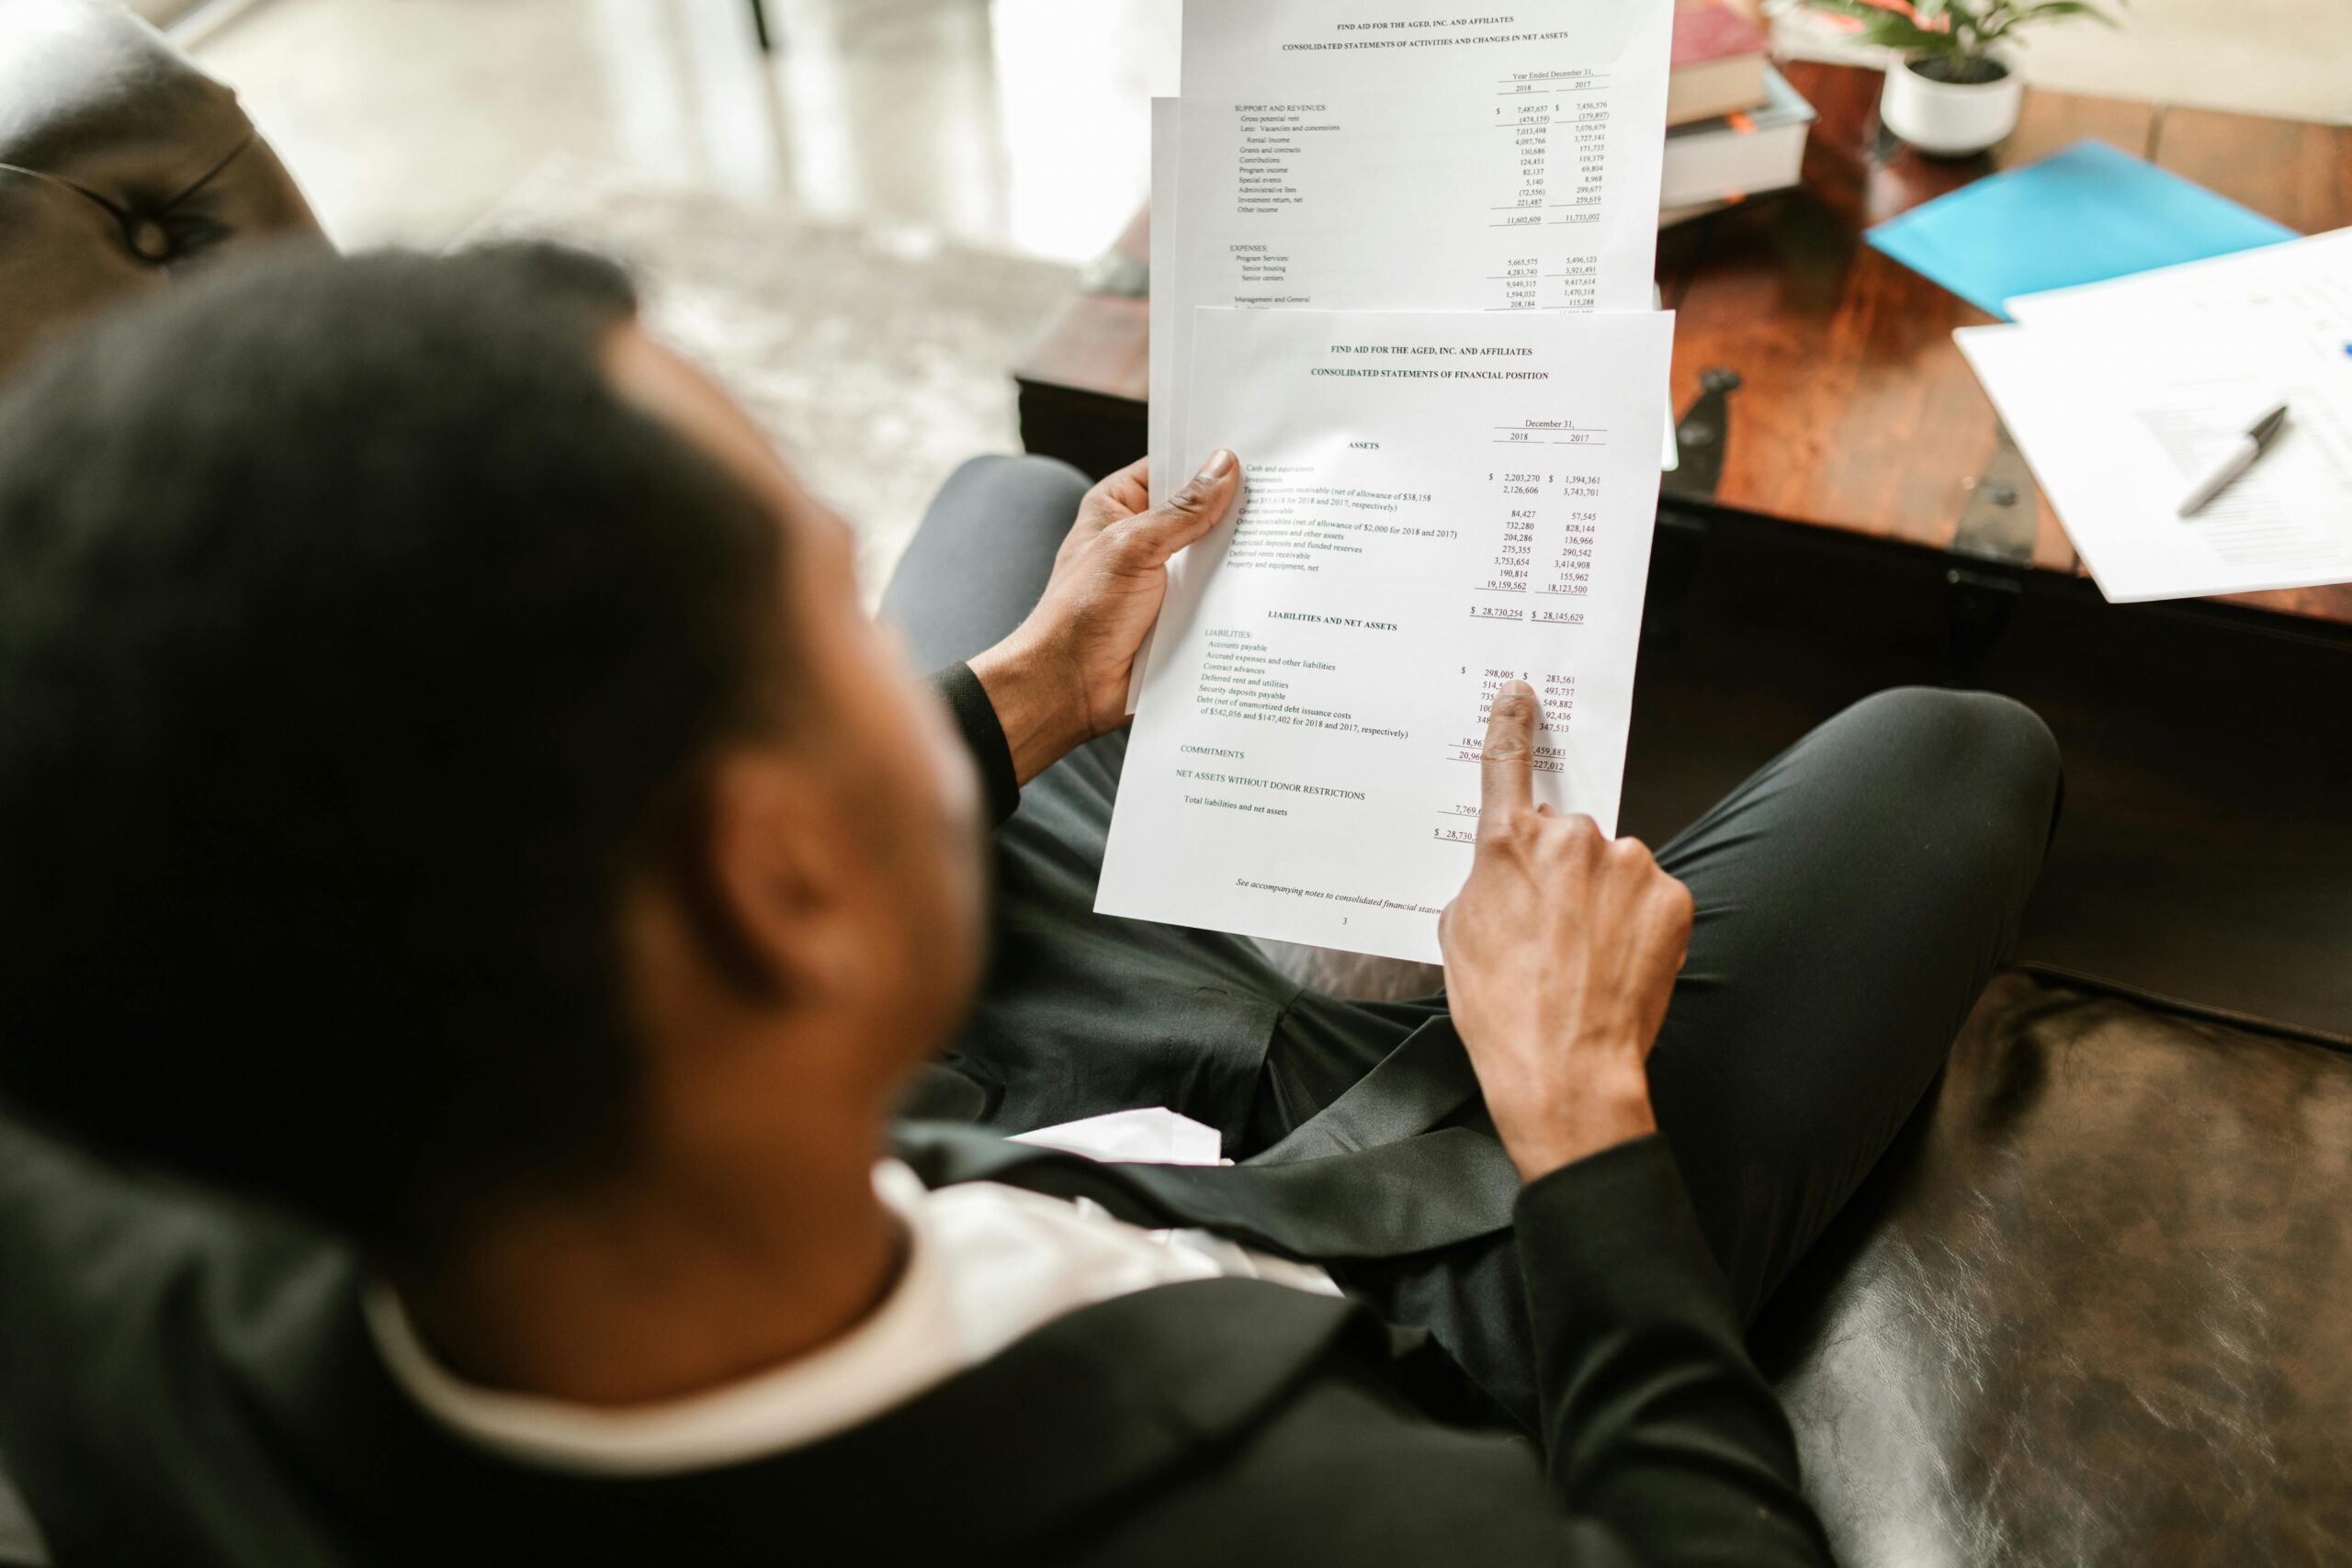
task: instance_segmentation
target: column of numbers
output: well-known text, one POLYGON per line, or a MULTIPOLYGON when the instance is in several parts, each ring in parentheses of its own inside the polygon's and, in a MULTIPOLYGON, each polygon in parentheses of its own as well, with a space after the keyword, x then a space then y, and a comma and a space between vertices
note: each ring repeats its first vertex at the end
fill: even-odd
MULTIPOLYGON (((1590 592, 1599 525, 1600 484, 1597 476, 1571 472, 1558 476, 1558 481, 1546 487, 1551 503, 1559 509, 1560 525, 1557 544, 1547 549, 1536 592, 1552 599, 1583 601, 1590 592)), ((1562 624, 1582 624, 1582 604, 1555 606, 1538 617, 1562 624)))
MULTIPOLYGON (((1529 682, 1538 694, 1540 715, 1531 766, 1535 773, 1565 773, 1567 766, 1567 739, 1573 725, 1576 702, 1575 675, 1502 666, 1462 666, 1456 678, 1475 693, 1475 719, 1444 746, 1447 760, 1476 768, 1482 761, 1487 726, 1494 698, 1505 681, 1516 679, 1529 682)), ((1442 841, 1473 843, 1481 809, 1476 773, 1468 773, 1453 799, 1438 807, 1430 836, 1442 841)))
POLYGON ((1611 126, 1608 74, 1602 71, 1517 73, 1497 84, 1493 125, 1505 154, 1504 172, 1492 209, 1494 227, 1526 230, 1545 241, 1545 254, 1512 255, 1490 279, 1498 285, 1493 310, 1547 309, 1590 310, 1598 305, 1598 262, 1595 254, 1574 243, 1574 231, 1598 224, 1604 198, 1611 126))
POLYGON ((1493 550, 1480 565, 1471 615, 1477 618, 1523 620, 1525 612, 1518 604, 1494 602, 1492 595, 1522 596, 1528 592, 1535 572, 1538 528, 1543 503, 1545 476, 1538 470, 1504 468, 1488 471, 1497 507, 1493 550))

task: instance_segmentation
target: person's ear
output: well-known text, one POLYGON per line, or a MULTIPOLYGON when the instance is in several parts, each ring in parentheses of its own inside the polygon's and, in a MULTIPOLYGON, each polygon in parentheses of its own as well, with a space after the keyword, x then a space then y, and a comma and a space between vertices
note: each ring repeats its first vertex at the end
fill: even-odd
POLYGON ((761 987, 784 996, 822 994, 854 983, 862 950, 853 909, 860 874, 852 836, 840 818, 839 805, 814 771, 786 750, 740 750, 720 762, 712 774, 699 879, 707 886, 711 936, 727 946, 732 964, 761 987))

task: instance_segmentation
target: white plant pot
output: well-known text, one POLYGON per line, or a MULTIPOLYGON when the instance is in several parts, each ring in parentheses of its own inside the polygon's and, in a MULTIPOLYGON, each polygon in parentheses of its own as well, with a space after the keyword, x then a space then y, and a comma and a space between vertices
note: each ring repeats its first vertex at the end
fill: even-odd
POLYGON ((1979 152, 1996 144, 2017 128, 2025 85, 2017 72, 2004 62, 2004 74, 1995 82, 1954 85, 1920 75, 1914 61, 1889 65, 1882 98, 1881 118, 1886 128, 1919 152, 1940 156, 1961 156, 1979 152))

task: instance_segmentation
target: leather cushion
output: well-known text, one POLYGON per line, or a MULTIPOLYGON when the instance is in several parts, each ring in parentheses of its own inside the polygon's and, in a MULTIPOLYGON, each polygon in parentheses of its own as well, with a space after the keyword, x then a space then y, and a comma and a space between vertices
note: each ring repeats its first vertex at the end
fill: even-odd
POLYGON ((122 296, 160 284, 174 271, 243 244, 291 235, 316 243, 324 238, 299 189, 271 150, 256 136, 230 89, 208 76, 144 22, 107 0, 8 0, 0 6, 0 375, 42 335, 122 296))
POLYGON ((1758 1348, 1796 1423, 1811 1491, 1845 1564, 2336 1562, 2352 1560, 2352 1055, 2318 1043, 2230 1027, 2011 974, 1999 977, 1972 1018, 1938 1091, 1761 1327, 1758 1348))

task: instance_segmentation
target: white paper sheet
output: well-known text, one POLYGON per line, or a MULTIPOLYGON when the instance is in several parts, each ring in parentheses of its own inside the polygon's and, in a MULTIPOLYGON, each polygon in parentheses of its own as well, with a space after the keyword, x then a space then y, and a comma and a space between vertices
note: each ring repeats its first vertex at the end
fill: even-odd
MULTIPOLYGON (((1174 367, 1189 365, 1192 311, 1201 306, 1369 310, 1643 310, 1653 299, 1657 203, 1672 10, 1670 0, 1548 1, 1507 26, 1402 17, 1366 23, 1361 6, 1319 0, 1193 0, 1186 8, 1186 96, 1177 109, 1174 179, 1181 217, 1167 291, 1174 367)), ((1186 389, 1180 380, 1166 389, 1177 406, 1159 432, 1180 448, 1190 445, 1186 389)))
MULTIPOLYGON (((1152 494, 1167 495, 1187 479, 1192 312, 1203 305, 1358 310, 1640 310, 1652 304, 1672 0, 1535 0, 1509 14, 1421 6, 1370 18, 1351 0, 1187 0, 1182 99, 1154 102, 1151 358, 1148 423, 1152 494)), ((1139 704, 1149 641, 1130 685, 1128 709, 1139 704)), ((1667 409, 1664 466, 1675 467, 1672 412, 1667 409)))
POLYGON ((2277 321, 2268 330, 2174 318, 2148 321, 2136 314, 2125 320, 1962 329, 1955 334, 2100 589, 2111 601, 2129 602, 2297 587, 2352 580, 2352 362, 2300 329, 2277 321), (2198 515, 2183 519, 2177 508, 2192 485, 2263 411, 2283 400, 2291 407, 2288 425, 2267 454, 2198 515))
POLYGON ((1123 774, 1096 907, 1104 912, 1425 961, 1438 958, 1434 919, 1467 874, 1479 800, 1478 758, 1488 700, 1502 679, 1527 679, 1544 699, 1536 774, 1538 797, 1615 829, 1658 474, 1655 420, 1665 395, 1673 318, 1657 312, 1420 314, 1204 309, 1196 316, 1189 382, 1195 407, 1216 410, 1215 442, 1244 454, 1248 483, 1240 512, 1191 551, 1174 573, 1123 774))
POLYGON ((1520 0, 1509 6, 1485 7, 1410 0, 1370 11, 1360 0, 1185 0, 1181 91, 1187 99, 1293 94, 1421 92, 1431 86, 1484 84, 1558 47, 1581 51, 1595 35, 1622 29, 1631 17, 1659 13, 1670 31, 1672 0, 1520 0))
POLYGON ((1196 1166, 1229 1164, 1222 1156, 1221 1132, 1167 1108, 1155 1107, 1111 1112, 1011 1135, 1009 1141, 1057 1149, 1104 1162, 1132 1162, 1196 1166))
MULTIPOLYGON (((1182 476, 1176 472, 1178 441, 1171 424, 1177 403, 1176 319, 1178 307, 1178 239, 1182 224, 1180 173, 1181 99, 1159 98, 1152 102, 1151 196, 1150 199, 1148 393, 1148 487, 1153 499, 1163 499, 1182 485, 1182 476)), ((1136 684, 1130 693, 1129 712, 1140 688, 1140 659, 1136 684)))
POLYGON ((2007 302, 2014 320, 2027 325, 2165 333, 2194 331, 2256 332, 2307 343, 2323 359, 2352 361, 2352 227, 2335 231, 2095 284, 2018 297, 2007 302))
MULTIPOLYGON (((1181 106, 1179 190, 1182 214, 1174 257, 1174 364, 1187 365, 1193 307, 1466 311, 1647 310, 1654 291, 1659 140, 1643 131, 1663 122, 1663 32, 1656 39, 1600 40, 1610 64, 1573 70, 1572 84, 1540 70, 1526 94, 1492 86, 1414 100, 1326 96, 1309 102, 1186 101, 1181 106), (1622 55, 1655 45, 1656 61, 1623 64, 1622 55)), ((1174 435, 1185 446, 1192 406, 1180 386, 1174 435)))

